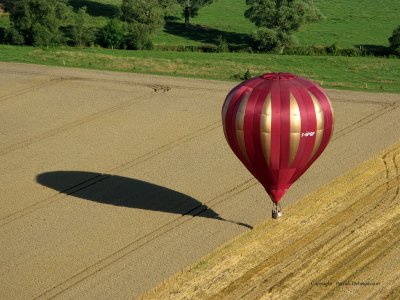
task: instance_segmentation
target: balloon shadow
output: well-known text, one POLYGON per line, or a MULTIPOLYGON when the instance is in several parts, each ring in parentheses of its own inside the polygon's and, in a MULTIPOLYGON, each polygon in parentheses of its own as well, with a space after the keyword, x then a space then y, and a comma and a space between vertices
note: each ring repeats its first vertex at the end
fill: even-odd
POLYGON ((195 199, 182 193, 157 185, 139 180, 115 175, 78 171, 55 171, 38 174, 35 180, 42 185, 58 191, 61 193, 87 200, 110 205, 139 209, 158 211, 182 215, 190 215, 226 221, 252 229, 253 227, 250 225, 225 219, 206 205, 195 199))

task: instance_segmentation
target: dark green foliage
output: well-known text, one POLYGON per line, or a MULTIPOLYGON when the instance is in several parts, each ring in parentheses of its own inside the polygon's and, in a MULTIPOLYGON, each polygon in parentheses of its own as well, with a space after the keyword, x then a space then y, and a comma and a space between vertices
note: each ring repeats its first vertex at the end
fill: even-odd
POLYGON ((157 45, 153 47, 156 50, 163 51, 184 52, 191 52, 210 53, 214 53, 218 52, 218 49, 216 45, 212 44, 204 44, 200 45, 171 45, 157 45))
POLYGON ((24 40, 23 36, 13 27, 11 27, 7 29, 5 36, 5 41, 8 43, 15 45, 23 45, 25 41, 24 40))
POLYGON ((330 46, 326 47, 326 49, 327 53, 333 55, 337 55, 337 54, 339 50, 339 49, 336 43, 335 43, 330 46))
POLYGON ((242 78, 242 80, 247 80, 253 77, 252 76, 252 75, 249 69, 247 69, 242 78))
POLYGON ((400 25, 394 29, 392 35, 389 39, 390 47, 394 54, 400 56, 400 25))
POLYGON ((120 18, 125 24, 125 48, 136 50, 152 49, 153 45, 151 41, 151 36, 155 31, 163 26, 164 22, 164 9, 170 6, 170 1, 166 0, 161 2, 164 5, 160 5, 159 0, 123 0, 120 9, 120 18))
POLYGON ((164 16, 168 18, 169 17, 176 18, 175 16, 179 13, 180 9, 180 5, 178 4, 177 0, 158 0, 158 5, 162 10, 164 14, 164 16))
POLYGON ((161 6, 159 5, 158 0, 123 0, 120 9, 121 20, 128 23, 138 23, 146 26, 146 31, 151 32, 151 33, 160 28, 161 28, 164 23, 164 14, 161 6))
POLYGON ((229 46, 226 40, 222 35, 218 35, 217 40, 216 47, 217 45, 217 52, 228 52, 229 50, 229 46))
POLYGON ((127 49, 134 50, 148 50, 153 49, 153 45, 150 36, 151 36, 149 30, 148 26, 141 24, 137 23, 134 23, 127 25, 127 30, 125 38, 125 45, 127 49))
POLYGON ((8 35, 11 42, 18 44, 24 44, 40 46, 47 46, 61 43, 63 40, 63 36, 60 30, 62 23, 70 16, 71 10, 65 0, 16 0, 10 9, 10 14, 11 28, 8 35))
POLYGON ((214 0, 177 0, 177 2, 180 6, 182 10, 182 13, 185 19, 185 26, 187 30, 189 27, 190 17, 194 17, 198 15, 198 12, 201 7, 211 4, 214 0))
POLYGON ((291 47, 297 44, 297 42, 293 36, 288 33, 282 31, 278 31, 273 29, 265 28, 261 27, 253 33, 252 37, 253 39, 253 43, 252 48, 257 51, 263 52, 270 51, 277 51, 282 54, 284 49, 291 47))
POLYGON ((298 30, 302 24, 306 23, 315 22, 320 20, 324 17, 314 5, 312 0, 246 0, 246 4, 250 6, 245 12, 245 16, 259 28, 253 35, 256 50, 263 51, 277 50, 281 54, 285 48, 293 46, 296 42, 291 35, 298 30))
POLYGON ((118 7, 115 5, 103 3, 101 1, 95 0, 68 0, 69 5, 73 7, 74 11, 78 11, 81 8, 85 7, 87 8, 86 12, 91 16, 96 17, 100 17, 113 18, 118 16, 118 7))
POLYGON ((95 34, 96 30, 94 28, 90 28, 88 24, 90 15, 89 17, 86 7, 81 7, 74 16, 74 24, 72 28, 72 32, 71 36, 73 44, 76 46, 82 47, 94 44, 95 38, 95 34))
POLYGON ((111 19, 104 27, 101 32, 101 38, 103 46, 113 49, 117 49, 122 47, 124 42, 125 32, 122 22, 121 22, 117 19, 111 19))

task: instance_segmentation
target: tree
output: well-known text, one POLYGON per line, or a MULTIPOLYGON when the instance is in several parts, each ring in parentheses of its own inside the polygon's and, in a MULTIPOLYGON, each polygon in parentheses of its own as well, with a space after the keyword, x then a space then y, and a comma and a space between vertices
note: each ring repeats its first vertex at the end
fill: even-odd
POLYGON ((137 50, 144 49, 150 49, 154 46, 151 41, 151 36, 155 31, 163 26, 164 22, 164 10, 169 4, 171 0, 128 0, 123 0, 120 9, 120 19, 124 22, 125 34, 125 46, 129 49, 137 50), (162 1, 164 6, 160 5, 160 1, 162 1))
POLYGON ((159 28, 163 27, 164 21, 164 14, 162 8, 159 4, 158 0, 123 0, 120 9, 121 20, 128 23, 138 23, 146 26, 148 31, 152 33, 159 28))
POLYGON ((400 25, 394 29, 392 35, 389 39, 390 47, 392 51, 396 54, 400 56, 400 25))
POLYGON ((250 6, 245 12, 245 16, 259 28, 252 36, 259 50, 266 51, 276 49, 282 52, 287 47, 296 43, 292 35, 294 32, 298 31, 301 25, 306 23, 315 22, 323 19, 323 16, 313 3, 313 0, 246 0, 246 4, 250 6))
POLYGON ((89 27, 88 25, 90 16, 88 15, 86 6, 79 8, 78 12, 74 15, 74 24, 72 30, 72 39, 74 44, 81 47, 89 45, 94 42, 95 38, 94 29, 89 27))
POLYGON ((162 9, 165 17, 168 16, 175 16, 181 9, 180 5, 178 4, 177 0, 158 0, 158 4, 162 9))
POLYGON ((66 0, 15 0, 10 10, 10 16, 11 28, 9 32, 12 36, 11 40, 18 41, 24 44, 42 46, 48 46, 51 44, 61 43, 62 39, 62 34, 60 30, 60 27, 65 20, 69 17, 72 11, 70 6, 68 6, 66 0))
POLYGON ((181 6, 183 15, 185 19, 185 28, 188 29, 189 27, 190 17, 194 17, 198 15, 198 13, 199 9, 206 5, 212 4, 213 0, 177 0, 178 4, 181 6))
POLYGON ((103 44, 104 46, 112 49, 119 48, 123 45, 125 32, 123 26, 124 25, 117 19, 112 19, 108 21, 108 23, 103 27, 102 32, 102 36, 103 44))
POLYGON ((125 45, 127 49, 134 50, 149 50, 153 48, 153 44, 151 40, 151 35, 148 31, 148 27, 145 25, 137 23, 132 23, 127 25, 127 29, 125 39, 125 45))

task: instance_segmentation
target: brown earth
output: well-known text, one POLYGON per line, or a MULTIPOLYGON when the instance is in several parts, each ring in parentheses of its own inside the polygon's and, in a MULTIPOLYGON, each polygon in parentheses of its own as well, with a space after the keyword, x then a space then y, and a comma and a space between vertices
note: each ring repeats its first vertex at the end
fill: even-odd
POLYGON ((372 159, 360 165, 352 171, 290 206, 284 218, 278 221, 268 220, 251 231, 242 235, 201 260, 185 271, 173 277, 146 295, 143 299, 349 299, 400 299, 400 293, 400 142, 372 159))
MULTIPOLYGON (((263 190, 234 156, 224 140, 219 112, 225 96, 235 83, 50 67, 20 64, 0 63, 0 241, 0 299, 53 298, 132 298, 137 297, 231 239, 270 218, 270 201, 263 190)), ((400 94, 374 94, 329 90, 336 117, 334 137, 323 155, 289 191, 283 200, 286 219, 296 212, 288 206, 399 140, 400 94)))

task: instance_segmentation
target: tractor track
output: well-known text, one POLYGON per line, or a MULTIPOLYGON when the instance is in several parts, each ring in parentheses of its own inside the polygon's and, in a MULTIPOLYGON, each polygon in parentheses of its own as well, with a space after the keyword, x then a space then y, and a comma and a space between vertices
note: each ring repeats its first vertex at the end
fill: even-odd
MULTIPOLYGON (((138 157, 123 163, 105 172, 116 175, 116 174, 141 164, 155 157, 181 145, 219 128, 222 126, 219 121, 211 123, 207 126, 187 135, 165 144, 138 157)), ((58 199, 67 195, 70 195, 77 191, 97 183, 105 179, 102 177, 107 175, 103 175, 101 176, 95 176, 66 189, 58 193, 21 210, 13 213, 0 219, 0 227, 6 225, 50 204, 54 202, 58 199)))
POLYGON ((222 249, 201 260, 203 265, 209 266, 200 273, 196 273, 197 262, 180 274, 176 275, 146 294, 144 299, 182 299, 186 298, 217 299, 297 299, 300 294, 302 299, 355 299, 347 292, 354 289, 361 300, 379 295, 379 298, 396 299, 398 295, 400 269, 392 262, 391 271, 380 273, 384 266, 393 259, 398 258, 400 242, 400 217, 399 202, 400 172, 398 167, 400 156, 400 143, 381 154, 363 163, 354 170, 310 195, 293 207, 296 217, 286 221, 284 225, 266 223, 234 241, 222 249), (318 216, 308 219, 303 214, 314 205, 318 209, 318 216), (377 281, 367 289, 361 285, 366 281, 377 281), (281 236, 281 242, 270 240, 270 236, 281 236), (260 231, 266 231, 267 225, 271 232, 263 235, 260 231), (237 264, 230 262, 238 257, 237 264), (373 276, 377 271, 382 277, 373 276), (332 192, 337 190, 341 191, 336 195, 332 192), (367 170, 373 176, 366 175, 367 170), (301 222, 306 228, 299 226, 301 222))
MULTIPOLYGON (((82 119, 75 121, 22 142, 10 146, 0 151, 0 156, 37 143, 45 139, 79 126, 108 114, 128 107, 134 104, 137 100, 133 101, 127 101, 111 108, 106 109, 82 119)), ((220 121, 215 122, 195 132, 193 136, 191 134, 164 145, 132 160, 124 163, 109 170, 107 173, 112 173, 116 174, 120 172, 143 162, 147 161, 155 156, 165 152, 180 145, 179 141, 183 140, 182 144, 204 134, 199 132, 201 132, 211 126, 212 130, 221 127, 220 121), (169 145, 174 145, 170 149, 169 145), (212 127, 213 125, 217 125, 217 127, 212 127), (198 131, 199 135, 195 135, 198 131), (149 158, 142 159, 147 156, 149 158)), ((388 112, 398 108, 400 104, 391 103, 391 105, 387 107, 372 113, 366 117, 354 123, 349 125, 341 130, 334 133, 332 141, 335 141, 346 135, 356 129, 369 124, 379 117, 388 112)), ((56 195, 38 202, 22 210, 0 219, 0 227, 11 222, 9 219, 14 220, 12 217, 17 215, 26 216, 25 210, 32 211, 32 212, 52 202, 54 197, 61 197, 57 193, 56 195)), ((83 183, 79 183, 65 190, 63 193, 73 189, 81 185, 83 183)))
MULTIPOLYGON (((81 271, 63 282, 53 287, 41 294, 35 297, 34 299, 52 299, 58 296, 108 267, 122 260, 137 250, 185 223, 190 221, 195 217, 220 204, 234 196, 256 185, 255 179, 248 179, 235 187, 207 201, 202 204, 192 208, 184 213, 180 216, 137 239, 131 242, 127 245, 119 249, 113 253, 81 271)), ((105 180, 109 177, 107 177, 102 180, 105 180)))
MULTIPOLYGON (((37 299, 48 299, 60 296, 74 288, 78 290, 91 279, 96 281, 95 275, 102 271, 109 272, 111 267, 128 259, 133 253, 190 221, 196 216, 200 216, 209 210, 256 186, 257 182, 252 178, 242 178, 239 184, 228 186, 212 194, 217 196, 208 198, 202 203, 187 210, 181 215, 175 217, 166 223, 159 223, 144 235, 139 235, 128 238, 120 245, 102 257, 98 257, 89 264, 83 265, 48 285, 44 285, 31 296, 37 299)), ((12 223, 70 196, 89 188, 105 182, 113 177, 142 164, 183 145, 204 136, 221 128, 221 122, 217 120, 197 130, 170 141, 136 157, 128 157, 127 161, 109 168, 103 172, 78 183, 0 219, 0 227, 10 226, 12 223)), ((312 271, 317 263, 314 258, 304 257, 306 252, 318 251, 318 245, 323 246, 326 255, 335 258, 335 253, 342 250, 329 240, 331 236, 326 232, 337 220, 343 220, 342 211, 334 211, 334 215, 329 219, 323 219, 321 230, 312 229, 302 232, 301 238, 293 241, 294 247, 287 250, 288 261, 284 267, 289 270, 297 264, 297 260, 302 259, 302 268, 312 271), (309 245, 303 239, 317 243, 309 245), (296 248, 298 252, 290 252, 296 248), (311 237, 316 233, 316 239, 311 237)), ((53 73, 15 71, 19 74, 47 76, 51 77, 48 83, 24 89, 0 99, 0 105, 7 100, 33 91, 63 82, 85 82, 108 83, 148 88, 154 93, 170 93, 173 89, 208 91, 223 93, 227 90, 222 88, 187 86, 176 84, 166 84, 161 79, 159 84, 140 82, 140 78, 132 81, 126 80, 72 76, 58 76, 53 73)), ((277 257, 266 258, 275 263, 273 270, 265 265, 257 265, 245 278, 256 281, 260 286, 254 285, 244 291, 241 284, 248 282, 240 278, 229 288, 228 293, 219 295, 233 299, 237 296, 250 299, 255 295, 264 296, 271 291, 276 291, 276 286, 289 284, 298 278, 290 271, 284 275, 279 269, 282 262, 277 261, 277 257), (272 281, 262 276, 263 272, 269 272, 272 281)), ((47 131, 0 149, 0 158, 6 159, 7 154, 20 150, 93 121, 128 108, 137 103, 138 99, 131 99, 47 131)), ((333 141, 339 140, 352 132, 369 124, 400 106, 396 101, 352 100, 342 98, 332 101, 342 103, 377 105, 377 110, 334 133, 333 141)), ((386 182, 378 186, 373 182, 364 182, 359 186, 361 190, 368 190, 374 195, 382 191, 390 194, 393 201, 399 196, 398 161, 399 153, 388 152, 382 158, 385 169, 386 182)), ((354 226, 365 227, 371 219, 363 218, 367 213, 374 214, 382 208, 382 203, 355 204, 365 200, 358 200, 351 209, 359 207, 362 212, 356 219, 346 223, 340 228, 334 226, 333 231, 340 235, 335 242, 351 245, 356 239, 350 231, 354 226)), ((328 211, 336 210, 336 206, 344 205, 345 198, 336 200, 324 208, 328 211)), ((398 231, 388 227, 388 232, 373 244, 381 243, 398 231)), ((366 269, 370 265, 379 264, 380 260, 375 256, 362 266, 366 269)), ((367 238, 358 242, 362 243, 372 242, 367 238)), ((314 290, 310 288, 305 291, 310 294, 314 290)), ((337 266, 343 266, 344 262, 339 262, 337 266)), ((0 73, 10 73, 0 69, 0 73)), ((394 245, 398 245, 398 241, 393 241, 394 245)), ((296 225, 291 228, 296 231, 296 225)), ((287 253, 283 249, 281 254, 287 253)))

